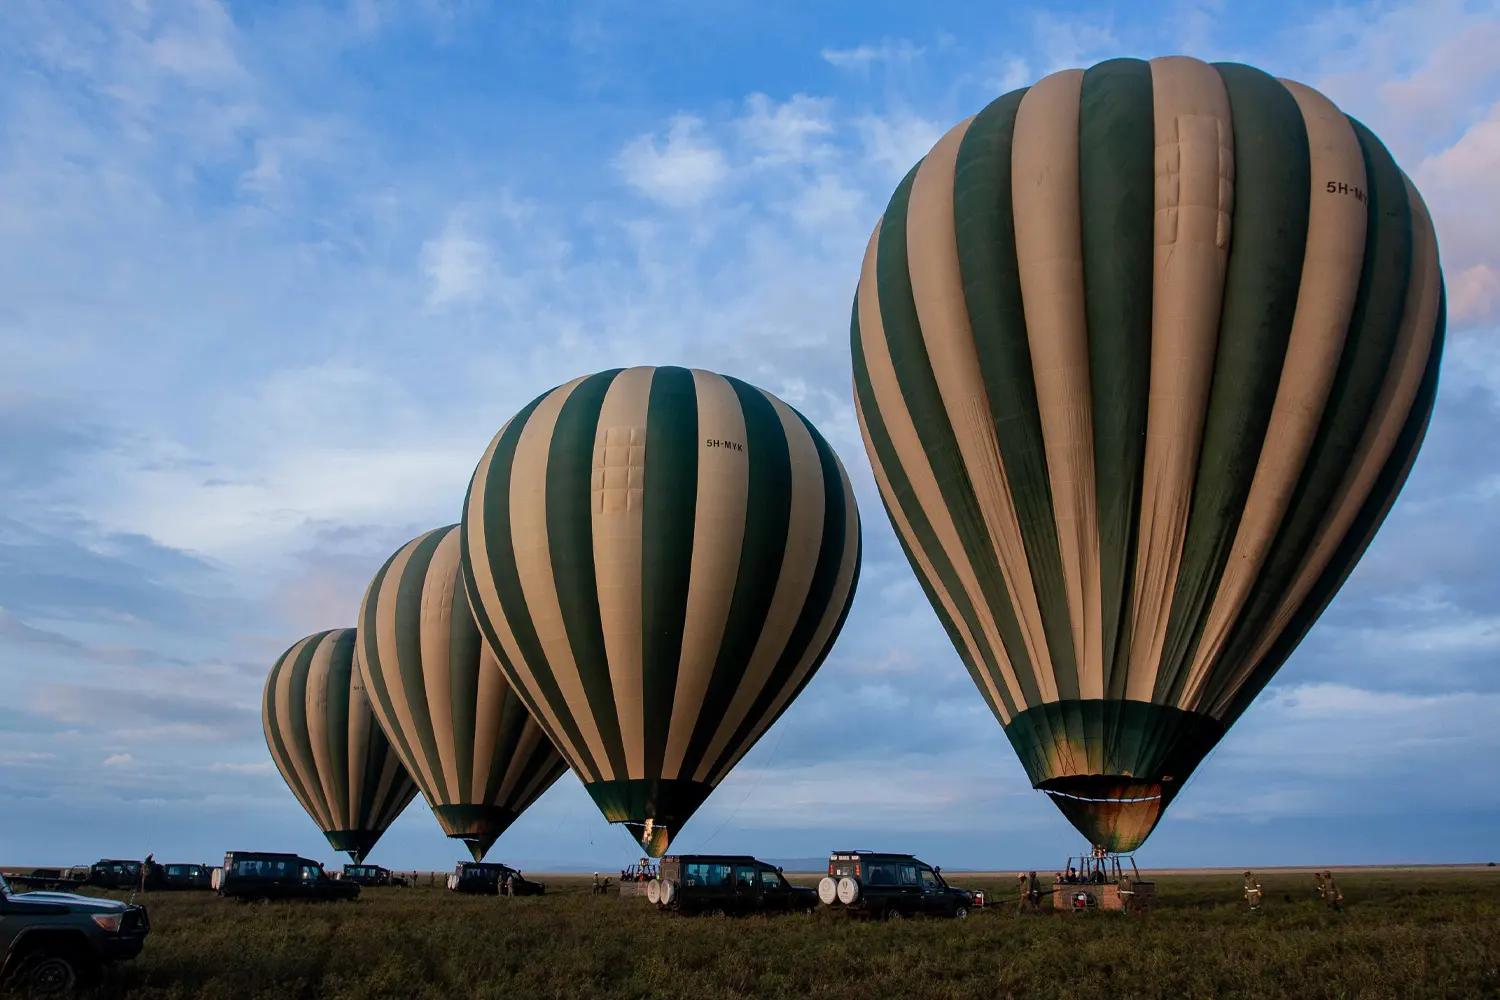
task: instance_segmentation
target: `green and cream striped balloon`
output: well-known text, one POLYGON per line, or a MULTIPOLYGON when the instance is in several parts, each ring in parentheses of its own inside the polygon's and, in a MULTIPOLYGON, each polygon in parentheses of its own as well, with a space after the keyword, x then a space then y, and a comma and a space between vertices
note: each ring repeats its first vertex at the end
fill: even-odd
POLYGON ((336 851, 347 852, 356 863, 361 862, 389 826, 417 794, 417 789, 375 720, 362 682, 354 666, 356 629, 346 628, 316 633, 297 642, 276 661, 263 688, 263 730, 272 759, 290 789, 336 851))
POLYGON ((697 369, 638 367, 578 378, 532 401, 496 435, 471 480, 462 522, 465 577, 478 620, 507 675, 611 822, 629 824, 652 856, 659 856, 698 806, 811 679, 839 633, 855 591, 860 559, 860 521, 850 485, 836 455, 811 424, 783 401, 741 381, 697 369))
POLYGON ((889 517, 955 646, 1037 787, 1045 790, 1095 846, 1129 850, 1147 837, 1175 792, 1291 653, 1344 581, 1386 515, 1416 456, 1434 402, 1444 326, 1444 296, 1434 229, 1419 194, 1376 137, 1314 90, 1246 66, 1172 57, 1059 72, 1002 97, 946 134, 898 186, 864 256, 851 329, 856 399, 866 445, 889 517))
POLYGON ((568 767, 507 682, 475 623, 461 579, 458 524, 425 533, 402 547, 380 568, 367 589, 360 611, 357 663, 376 716, 447 836, 465 840, 477 862, 516 818, 560 778, 568 767))

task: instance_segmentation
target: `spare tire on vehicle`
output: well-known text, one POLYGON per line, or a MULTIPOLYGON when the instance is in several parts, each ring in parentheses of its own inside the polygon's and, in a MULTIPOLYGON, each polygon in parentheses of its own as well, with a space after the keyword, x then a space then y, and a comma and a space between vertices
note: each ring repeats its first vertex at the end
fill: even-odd
POLYGON ((858 880, 850 876, 845 876, 839 879, 837 886, 837 899, 846 906, 855 904, 860 899, 862 886, 858 880))
POLYGON ((646 895, 650 903, 654 904, 658 904, 662 902, 661 895, 662 889, 662 885, 659 879, 653 878, 648 883, 646 890, 646 895))
POLYGON ((661 905, 670 905, 676 900, 678 893, 678 888, 676 882, 672 880, 661 881, 660 900, 661 905))
POLYGON ((833 905, 838 899, 838 882, 833 876, 825 876, 820 880, 817 890, 820 901, 826 905, 833 905))

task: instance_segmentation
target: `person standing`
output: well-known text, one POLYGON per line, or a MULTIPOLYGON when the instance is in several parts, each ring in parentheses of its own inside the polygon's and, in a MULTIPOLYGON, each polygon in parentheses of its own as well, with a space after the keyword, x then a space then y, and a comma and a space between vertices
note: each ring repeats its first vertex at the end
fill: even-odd
POLYGON ((154 864, 154 853, 148 853, 140 869, 138 891, 143 892, 147 891, 149 874, 154 864))
POLYGON ((1251 871, 1244 871, 1244 896, 1252 912, 1259 912, 1263 899, 1262 887, 1251 871))
POLYGON ((1342 895, 1330 870, 1323 873, 1323 874, 1324 892, 1324 899, 1330 909, 1337 912, 1342 910, 1342 895))

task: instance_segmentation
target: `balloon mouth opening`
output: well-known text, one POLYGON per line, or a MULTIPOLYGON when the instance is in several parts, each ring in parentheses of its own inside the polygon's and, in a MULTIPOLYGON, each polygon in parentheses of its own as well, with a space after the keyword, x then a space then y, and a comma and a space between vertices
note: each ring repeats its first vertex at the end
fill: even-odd
POLYGON ((1072 775, 1045 780, 1036 786, 1053 798, 1082 803, 1113 804, 1127 805, 1137 803, 1165 802, 1171 800, 1174 790, 1167 785, 1171 778, 1141 779, 1125 776, 1097 775, 1072 775))
POLYGON ((1090 803, 1131 803, 1160 801, 1163 797, 1159 791, 1154 794, 1125 794, 1109 796, 1103 795, 1084 795, 1049 789, 1044 789, 1048 795, 1057 798, 1090 803))
POLYGON ((666 826, 658 823, 651 817, 643 821, 627 821, 622 823, 651 858, 659 858, 666 852, 672 835, 666 826))

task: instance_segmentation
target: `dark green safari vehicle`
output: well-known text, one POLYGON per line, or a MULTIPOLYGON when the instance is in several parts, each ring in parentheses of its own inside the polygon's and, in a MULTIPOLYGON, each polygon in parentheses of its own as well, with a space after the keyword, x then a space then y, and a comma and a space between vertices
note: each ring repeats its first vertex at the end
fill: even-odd
POLYGON ((909 854, 889 854, 866 851, 847 851, 831 853, 827 875, 820 882, 816 893, 825 905, 842 908, 861 915, 888 918, 923 915, 966 918, 972 902, 972 893, 947 884, 938 868, 930 866, 909 854))
POLYGON ((688 915, 702 913, 744 914, 807 911, 816 908, 817 896, 813 889, 791 885, 777 868, 748 856, 702 855, 680 855, 661 858, 659 877, 647 884, 647 899, 660 909, 688 915))

